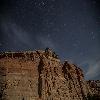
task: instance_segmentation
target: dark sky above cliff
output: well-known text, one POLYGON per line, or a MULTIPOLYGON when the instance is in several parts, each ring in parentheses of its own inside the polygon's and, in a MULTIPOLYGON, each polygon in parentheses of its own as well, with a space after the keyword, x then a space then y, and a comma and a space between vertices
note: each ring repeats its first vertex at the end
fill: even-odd
POLYGON ((84 69, 86 79, 100 79, 100 5, 99 0, 0 0, 0 52, 5 51, 17 51, 28 50, 43 49, 47 47, 51 48, 59 55, 62 60, 66 59, 72 62, 77 64, 83 69, 84 69))

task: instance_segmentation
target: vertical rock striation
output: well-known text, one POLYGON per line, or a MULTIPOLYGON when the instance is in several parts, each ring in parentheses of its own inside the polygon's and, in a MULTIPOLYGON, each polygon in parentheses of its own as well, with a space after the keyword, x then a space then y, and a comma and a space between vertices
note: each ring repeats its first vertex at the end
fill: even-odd
POLYGON ((89 100, 88 97, 91 96, 95 95, 98 96, 99 100, 100 92, 100 81, 86 81, 84 80, 84 76, 82 70, 75 65, 73 64, 71 64, 67 61, 66 61, 62 64, 58 58, 58 56, 51 50, 47 48, 45 51, 39 50, 32 52, 11 52, 1 53, 0 56, 0 100, 89 100))

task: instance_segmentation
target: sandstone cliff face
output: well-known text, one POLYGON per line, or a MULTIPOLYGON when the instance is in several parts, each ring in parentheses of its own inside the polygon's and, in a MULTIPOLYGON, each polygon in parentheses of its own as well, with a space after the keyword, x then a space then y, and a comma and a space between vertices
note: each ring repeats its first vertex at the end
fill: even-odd
POLYGON ((95 95, 100 96, 100 80, 95 80, 97 81, 92 80, 88 80, 90 81, 87 81, 89 93, 93 95, 95 95))
POLYGON ((44 50, 46 51, 37 50, 39 51, 29 52, 18 52, 4 53, 0 54, 0 100, 88 100, 87 98, 88 94, 94 95, 92 94, 100 95, 100 81, 94 82, 94 83, 91 81, 85 81, 84 78, 82 70, 75 65, 74 64, 70 64, 66 61, 62 64, 55 53, 50 50, 44 50))

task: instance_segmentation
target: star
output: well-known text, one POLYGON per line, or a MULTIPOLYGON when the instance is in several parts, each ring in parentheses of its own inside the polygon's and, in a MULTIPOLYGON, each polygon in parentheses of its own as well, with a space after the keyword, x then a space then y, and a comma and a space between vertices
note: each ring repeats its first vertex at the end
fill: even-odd
POLYGON ((46 3, 42 1, 41 3, 44 7, 45 4, 46 3))
POLYGON ((63 26, 66 26, 66 23, 64 23, 63 26))
POLYGON ((95 35, 93 31, 91 33, 91 39, 94 40, 95 39, 95 35))
POLYGON ((92 40, 96 39, 95 38, 95 36, 92 36, 92 40))
POLYGON ((73 44, 74 47, 78 47, 78 44, 76 43, 73 44))
POLYGON ((80 52, 79 55, 82 56, 85 54, 82 52, 80 52))
POLYGON ((47 36, 49 39, 50 35, 50 34, 48 34, 47 36))

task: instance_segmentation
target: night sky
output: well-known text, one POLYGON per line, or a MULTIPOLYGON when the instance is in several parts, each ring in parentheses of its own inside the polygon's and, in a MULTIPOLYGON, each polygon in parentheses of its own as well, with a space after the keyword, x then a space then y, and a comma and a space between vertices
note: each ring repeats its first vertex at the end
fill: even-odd
POLYGON ((24 51, 29 50, 44 49, 47 47, 51 48, 58 54, 62 61, 67 60, 78 65, 79 66, 84 70, 85 75, 85 79, 100 79, 100 5, 99 0, 0 0, 0 52, 7 51, 24 51))

